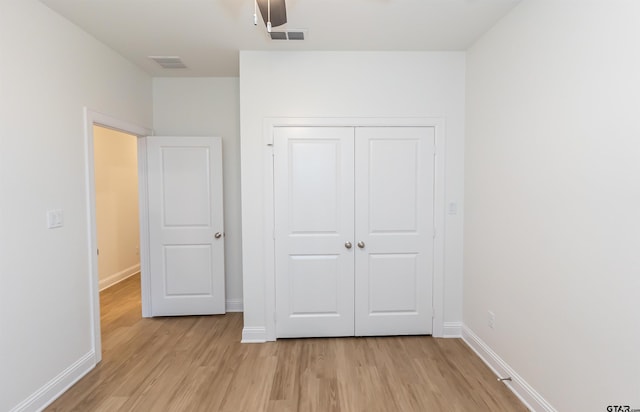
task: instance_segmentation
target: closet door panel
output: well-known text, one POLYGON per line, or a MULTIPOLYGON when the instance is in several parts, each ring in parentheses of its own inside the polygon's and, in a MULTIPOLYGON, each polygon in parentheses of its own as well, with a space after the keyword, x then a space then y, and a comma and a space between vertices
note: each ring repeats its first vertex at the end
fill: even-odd
POLYGON ((355 238, 357 243, 355 271, 355 323, 356 335, 383 335, 430 334, 432 329, 433 218, 434 168, 433 154, 435 133, 432 127, 363 127, 356 129, 355 164, 355 238))
POLYGON ((354 250, 344 245, 353 242, 354 144, 353 128, 299 127, 280 127, 275 129, 274 140, 274 167, 276 303, 276 337, 345 336, 354 335, 354 250))

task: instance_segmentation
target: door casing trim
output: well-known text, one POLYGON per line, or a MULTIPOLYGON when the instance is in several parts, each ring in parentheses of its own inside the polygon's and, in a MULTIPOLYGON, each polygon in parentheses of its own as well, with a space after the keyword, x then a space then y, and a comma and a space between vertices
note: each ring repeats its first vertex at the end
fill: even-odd
POLYGON ((95 354, 95 364, 102 360, 101 343, 99 285, 97 251, 96 197, 95 178, 94 141, 93 126, 99 126, 137 136, 138 187, 140 238, 140 257, 141 287, 142 317, 148 317, 151 313, 150 284, 148 279, 149 255, 148 208, 147 197, 146 136, 154 134, 151 129, 121 120, 84 107, 85 155, 85 175, 88 239, 89 289, 91 313, 90 313, 93 350, 95 354))
POLYGON ((274 167, 273 158, 274 128, 280 127, 435 127, 435 142, 434 207, 434 225, 435 229, 433 271, 433 294, 432 298, 433 310, 432 337, 444 337, 444 273, 445 251, 445 204, 446 182, 445 169, 446 149, 445 144, 446 140, 445 119, 441 117, 373 117, 307 118, 272 117, 263 119, 264 173, 264 190, 263 194, 265 202, 264 220, 265 280, 265 341, 276 341, 276 289, 275 285, 274 186, 274 167))

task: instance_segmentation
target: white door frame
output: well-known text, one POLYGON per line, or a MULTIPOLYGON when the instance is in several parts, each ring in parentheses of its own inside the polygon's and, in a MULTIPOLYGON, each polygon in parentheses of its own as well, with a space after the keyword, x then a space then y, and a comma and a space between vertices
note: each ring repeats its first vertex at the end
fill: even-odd
POLYGON ((94 148, 94 126, 99 126, 137 136, 138 184, 140 236, 140 258, 142 317, 150 317, 150 286, 147 274, 149 259, 148 204, 147 205, 146 144, 145 137, 153 134, 152 130, 135 124, 120 120, 84 107, 85 147, 85 169, 87 200, 88 244, 88 257, 90 280, 91 323, 93 347, 96 364, 102 360, 101 345, 100 309, 97 249, 96 198, 94 148))
POLYGON ((432 337, 444 337, 444 256, 445 198, 445 119, 437 117, 357 117, 335 118, 283 118, 265 118, 263 122, 264 162, 264 185, 265 225, 264 230, 265 260, 265 295, 266 341, 276 341, 276 329, 275 325, 276 311, 275 265, 274 192, 273 137, 275 127, 377 127, 393 126, 400 127, 434 127, 436 144, 435 157, 434 206, 434 228, 435 232, 434 243, 433 280, 433 314, 432 337))

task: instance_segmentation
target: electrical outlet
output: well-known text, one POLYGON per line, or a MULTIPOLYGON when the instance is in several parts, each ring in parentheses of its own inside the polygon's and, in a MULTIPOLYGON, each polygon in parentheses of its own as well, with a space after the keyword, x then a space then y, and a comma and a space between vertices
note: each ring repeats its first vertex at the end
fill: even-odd
POLYGON ((488 326, 493 329, 494 329, 495 325, 495 313, 491 311, 488 311, 488 326))

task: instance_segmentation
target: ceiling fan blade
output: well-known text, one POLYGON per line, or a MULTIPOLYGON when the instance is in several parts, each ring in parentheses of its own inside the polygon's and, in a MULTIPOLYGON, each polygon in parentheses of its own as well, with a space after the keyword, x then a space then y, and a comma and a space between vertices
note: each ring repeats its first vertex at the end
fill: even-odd
MULTIPOLYGON (((286 9, 285 0, 270 0, 270 11, 271 23, 272 27, 281 26, 287 22, 286 9)), ((260 12, 265 23, 266 24, 268 20, 268 0, 257 0, 257 2, 260 12)))

